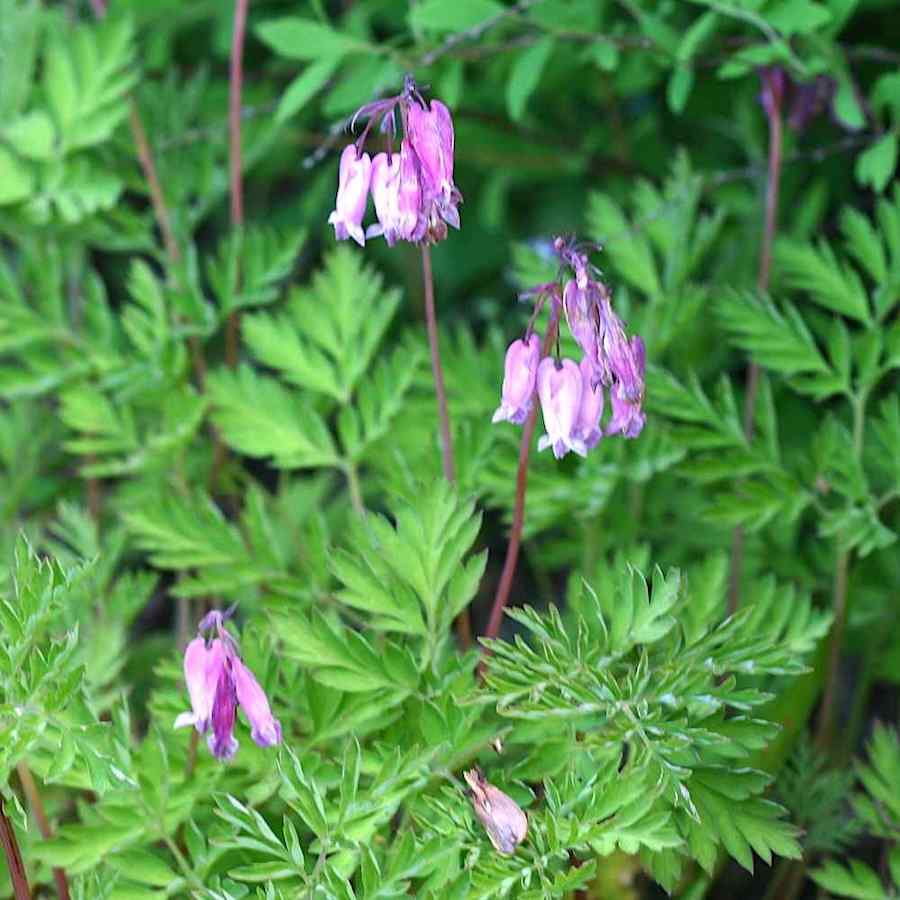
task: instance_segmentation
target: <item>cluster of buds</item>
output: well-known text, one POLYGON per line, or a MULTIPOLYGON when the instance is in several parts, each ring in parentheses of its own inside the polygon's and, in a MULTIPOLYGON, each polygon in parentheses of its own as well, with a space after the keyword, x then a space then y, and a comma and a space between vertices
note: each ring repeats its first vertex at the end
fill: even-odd
POLYGON ((383 236, 390 247, 399 240, 415 243, 434 243, 447 237, 447 224, 459 229, 458 205, 463 199, 453 180, 454 152, 454 131, 449 109, 439 101, 426 102, 408 75, 401 94, 365 105, 352 117, 351 128, 361 119, 369 120, 359 139, 345 147, 341 155, 336 207, 329 217, 338 240, 352 238, 363 246, 367 237, 383 236), (368 135, 374 126, 386 137, 387 148, 372 158, 363 149, 368 135), (377 221, 364 230, 362 224, 371 190, 377 221), (395 148, 398 115, 404 132, 397 152, 395 148))
POLYGON ((536 299, 535 312, 523 338, 512 343, 507 351, 501 403, 492 420, 523 424, 532 411, 536 394, 540 402, 546 433, 539 439, 538 450, 551 448, 558 459, 572 451, 584 457, 604 436, 621 434, 628 438, 637 437, 646 422, 642 407, 644 395, 645 348, 639 335, 628 339, 622 322, 612 308, 610 294, 585 254, 575 244, 556 237, 552 248, 560 261, 559 280, 536 287, 522 296, 536 299), (542 354, 540 341, 532 329, 539 310, 549 298, 551 305, 551 321, 558 322, 562 308, 572 334, 584 354, 580 362, 542 354), (605 389, 609 394, 612 413, 606 425, 602 425, 605 389))
POLYGON ((173 726, 177 728, 192 725, 202 734, 209 732, 207 742, 210 750, 218 759, 230 759, 239 747, 234 732, 237 707, 242 707, 251 727, 251 737, 260 746, 267 747, 281 742, 281 725, 273 716, 266 694, 254 676, 241 660, 234 639, 224 627, 225 614, 213 610, 200 622, 198 636, 187 645, 184 656, 184 673, 192 708, 190 712, 179 714, 173 726), (207 640, 203 632, 211 632, 211 639, 207 640))

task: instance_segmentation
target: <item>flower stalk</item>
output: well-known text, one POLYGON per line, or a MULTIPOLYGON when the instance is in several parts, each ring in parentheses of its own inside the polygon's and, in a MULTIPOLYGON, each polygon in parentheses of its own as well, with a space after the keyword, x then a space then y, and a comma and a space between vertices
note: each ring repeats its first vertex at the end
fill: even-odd
MULTIPOLYGON (((46 841, 53 837, 53 832, 43 804, 38 786, 28 766, 23 760, 17 764, 17 773, 24 792, 41 834, 46 841)), ((69 900, 69 891, 67 877, 64 870, 58 867, 53 867, 53 875, 60 900, 69 900)))
MULTIPOLYGON (((773 245, 776 232, 783 144, 782 105, 785 87, 783 70, 771 67, 762 73, 763 84, 761 98, 769 125, 768 166, 764 216, 757 284, 758 291, 764 295, 769 289, 773 245)), ((734 613, 740 604, 741 582, 743 568, 745 535, 742 526, 736 526, 732 534, 731 560, 728 599, 729 612, 734 613)), ((744 432, 748 441, 752 440, 755 425, 754 416, 761 367, 751 360, 747 368, 746 384, 743 417, 744 432)))
POLYGON ((13 888, 13 893, 15 900, 31 900, 31 894, 26 873, 15 833, 11 822, 3 809, 3 797, 0 793, 0 846, 2 846, 13 888))

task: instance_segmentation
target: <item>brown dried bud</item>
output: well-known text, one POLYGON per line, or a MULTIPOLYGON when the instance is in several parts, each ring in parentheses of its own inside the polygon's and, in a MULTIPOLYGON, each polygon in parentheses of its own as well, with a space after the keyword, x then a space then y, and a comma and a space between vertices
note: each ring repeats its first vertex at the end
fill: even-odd
POLYGON ((475 812, 485 829, 491 842, 497 851, 503 854, 512 854, 527 835, 527 817, 520 807, 508 796, 487 781, 480 770, 476 768, 464 773, 464 777, 471 790, 470 798, 475 812))

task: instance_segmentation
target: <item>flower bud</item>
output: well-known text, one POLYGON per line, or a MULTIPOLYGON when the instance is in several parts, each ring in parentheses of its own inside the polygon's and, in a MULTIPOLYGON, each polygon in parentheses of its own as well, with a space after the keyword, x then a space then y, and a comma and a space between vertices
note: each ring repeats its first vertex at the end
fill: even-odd
POLYGON ((361 223, 365 214, 371 177, 371 161, 367 152, 359 156, 355 144, 350 144, 342 151, 339 173, 339 185, 336 200, 336 207, 329 217, 328 222, 334 225, 336 239, 341 240, 351 237, 362 246, 366 243, 361 223))
POLYGON ((551 447, 556 458, 561 458, 571 450, 582 456, 586 456, 586 446, 573 433, 576 420, 579 414, 583 387, 581 371, 571 359, 565 359, 559 364, 549 356, 541 361, 538 369, 537 386, 546 432, 540 439, 538 445, 538 451, 551 447))
POLYGON ((470 797, 474 811, 484 827, 493 846, 500 854, 511 855, 527 835, 527 817, 520 807, 507 795, 495 787, 486 780, 478 768, 464 772, 464 777, 471 791, 470 797))
POLYGON ((517 340, 510 345, 506 353, 501 405, 495 412, 492 419, 494 423, 505 420, 515 424, 522 424, 528 416, 533 406, 533 398, 540 355, 540 342, 537 335, 532 334, 527 341, 517 340))

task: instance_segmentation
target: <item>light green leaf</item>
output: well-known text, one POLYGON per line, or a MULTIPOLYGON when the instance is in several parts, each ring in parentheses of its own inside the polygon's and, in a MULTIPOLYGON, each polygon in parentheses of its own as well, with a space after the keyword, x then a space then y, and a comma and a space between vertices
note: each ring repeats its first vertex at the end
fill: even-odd
POLYGON ((464 31, 504 12, 505 7, 496 0, 454 0, 450 3, 445 0, 424 0, 413 5, 410 14, 410 26, 415 31, 424 30, 436 32, 464 31))
POLYGON ((543 70, 554 48, 554 40, 548 37, 540 40, 517 57, 510 74, 507 84, 506 97, 509 114, 514 121, 518 121, 523 117, 528 100, 540 81, 543 70))
POLYGON ((854 172, 857 180, 860 184, 867 185, 877 192, 882 192, 891 180, 897 164, 898 144, 897 134, 893 132, 886 133, 874 144, 862 153, 857 159, 854 172))

